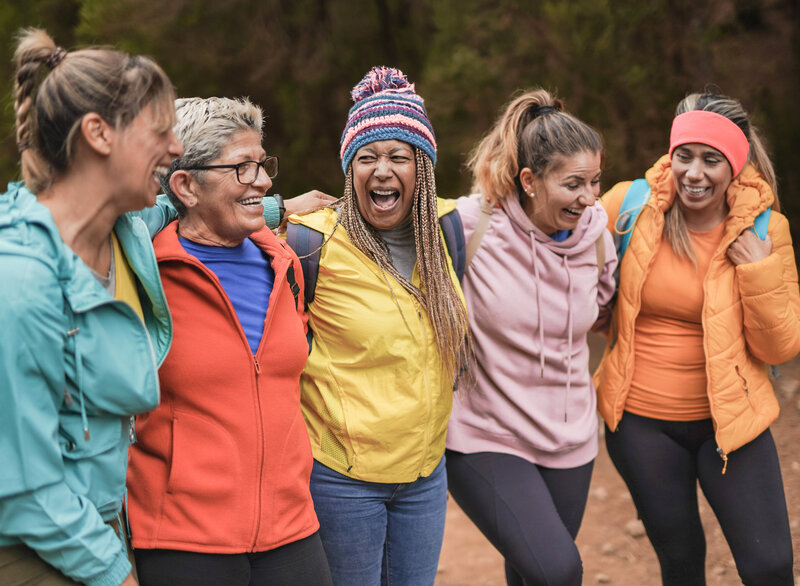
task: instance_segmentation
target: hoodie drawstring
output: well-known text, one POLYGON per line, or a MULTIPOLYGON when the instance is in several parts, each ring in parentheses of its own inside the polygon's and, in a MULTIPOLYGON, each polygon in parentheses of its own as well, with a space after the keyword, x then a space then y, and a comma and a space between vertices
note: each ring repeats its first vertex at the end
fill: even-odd
POLYGON ((571 366, 573 339, 573 281, 567 257, 563 256, 563 263, 568 279, 567 316, 567 336, 568 340, 567 355, 567 378, 564 399, 564 421, 567 422, 568 397, 571 389, 571 366))
POLYGON ((76 381, 76 386, 78 390, 81 416, 85 440, 88 442, 90 438, 87 413, 86 412, 83 385, 83 371, 82 358, 77 341, 76 335, 80 330, 79 326, 67 331, 67 336, 73 338, 73 342, 75 359, 76 381))
POLYGON ((539 266, 536 249, 536 238, 531 234, 531 246, 534 270, 534 273, 537 309, 538 321, 537 325, 540 350, 540 378, 544 378, 545 359, 544 350, 544 336, 543 317, 541 298, 541 291, 539 273, 539 266))

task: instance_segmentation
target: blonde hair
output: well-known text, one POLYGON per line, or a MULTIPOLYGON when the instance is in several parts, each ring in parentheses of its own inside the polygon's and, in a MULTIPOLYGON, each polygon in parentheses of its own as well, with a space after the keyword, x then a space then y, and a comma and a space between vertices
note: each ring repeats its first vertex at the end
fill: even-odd
POLYGON ((481 192, 493 203, 522 193, 519 177, 520 171, 527 167, 537 176, 545 176, 563 158, 583 152, 599 153, 603 158, 604 148, 602 138, 597 131, 565 111, 563 102, 541 88, 526 92, 509 102, 487 135, 479 142, 470 155, 467 164, 473 175, 473 191, 481 192))
MULTIPOLYGON (((194 97, 177 99, 175 103, 177 122, 174 128, 176 136, 184 148, 184 155, 173 160, 168 173, 161 177, 161 186, 181 218, 186 212, 186 207, 173 192, 170 186, 170 179, 175 171, 189 167, 206 165, 220 157, 224 149, 236 133, 243 130, 255 130, 263 139, 263 114, 261 108, 245 98, 236 99, 215 97, 205 98, 194 97)), ((206 172, 202 170, 189 170, 198 180, 203 181, 206 172)))
POLYGON ((174 121, 174 89, 164 71, 149 58, 129 55, 109 48, 92 48, 69 52, 57 46, 44 30, 31 28, 20 31, 15 55, 14 101, 16 137, 24 180, 31 191, 37 193, 49 186, 57 175, 67 172, 73 160, 75 142, 81 120, 86 113, 95 112, 115 128, 126 127, 146 107, 152 104, 159 129, 167 131, 174 121), (42 66, 49 70, 41 75, 42 66))
POLYGON ((415 153, 416 177, 412 208, 414 236, 421 287, 416 286, 396 269, 391 261, 388 246, 375 228, 365 221, 358 207, 357 197, 354 190, 352 165, 348 165, 343 196, 340 203, 337 224, 341 223, 353 244, 378 265, 384 275, 388 273, 400 283, 404 289, 416 298, 427 314, 433 329, 437 348, 444 367, 455 376, 460 366, 465 365, 469 355, 468 324, 466 310, 450 277, 447 256, 439 232, 436 188, 432 161, 420 148, 413 147, 415 153))
MULTIPOLYGON (((756 127, 751 124, 747 113, 740 102, 736 99, 709 91, 688 94, 677 106, 675 116, 691 111, 709 111, 724 116, 733 122, 742 130, 750 145, 748 160, 753 165, 770 187, 774 195, 773 209, 780 212, 780 203, 778 198, 777 181, 773 166, 756 127)), ((696 259, 680 202, 677 200, 666 213, 663 237, 668 240, 675 256, 687 258, 696 264, 696 259)))

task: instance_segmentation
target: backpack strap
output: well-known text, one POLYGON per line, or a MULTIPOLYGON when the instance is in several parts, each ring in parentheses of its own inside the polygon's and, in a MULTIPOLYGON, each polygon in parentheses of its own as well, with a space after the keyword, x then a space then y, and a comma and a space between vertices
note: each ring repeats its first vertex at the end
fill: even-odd
POLYGON ((650 195, 650 188, 645 179, 641 178, 633 181, 623 199, 617 219, 614 226, 614 237, 618 260, 620 263, 628 247, 637 218, 642 209, 649 199, 650 195))
MULTIPOLYGON (((300 289, 296 279, 294 267, 294 264, 291 260, 287 269, 287 281, 294 298, 295 306, 296 308, 298 304, 299 292, 300 289)), ((281 241, 280 244, 282 248, 287 249, 287 245, 281 241)))
POLYGON ((755 218, 753 226, 753 232, 758 236, 761 241, 765 240, 771 212, 771 207, 763 211, 755 218))
MULTIPOLYGON (((323 233, 301 224, 296 224, 289 222, 286 228, 286 242, 292 248, 299 258, 304 277, 305 293, 305 305, 306 311, 314 298, 320 263, 320 249, 324 240, 323 233)), ((454 210, 440 218, 440 225, 444 235, 445 244, 450 255, 453 268, 460 282, 463 278, 466 267, 466 245, 463 228, 463 224, 458 211, 454 210)))
POLYGON ((305 310, 314 299, 316 283, 319 271, 320 251, 324 237, 322 233, 303 225, 288 222, 286 229, 286 242, 292 248, 299 258, 304 278, 305 292, 305 310))
POLYGON ((479 247, 490 221, 493 210, 492 204, 484 197, 481 204, 481 215, 480 215, 474 231, 471 236, 467 244, 466 255, 466 268, 470 265, 473 258, 479 247))
POLYGON ((605 245, 604 238, 604 234, 601 234, 599 238, 595 242, 595 248, 597 261, 598 275, 598 282, 602 274, 606 257, 605 245))
POLYGON ((439 223, 443 233, 446 247, 450 255, 453 268, 458 278, 459 282, 462 282, 465 272, 467 264, 467 246, 464 235, 463 223, 457 210, 454 210, 440 217, 439 223))

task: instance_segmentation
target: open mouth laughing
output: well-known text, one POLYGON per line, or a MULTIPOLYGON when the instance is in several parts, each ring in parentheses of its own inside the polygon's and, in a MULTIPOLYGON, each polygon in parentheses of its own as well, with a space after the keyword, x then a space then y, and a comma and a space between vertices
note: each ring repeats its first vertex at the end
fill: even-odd
POLYGON ((237 203, 245 207, 254 207, 261 206, 262 202, 262 198, 259 196, 255 197, 247 198, 242 200, 238 200, 237 203))
POLYGON ((395 190, 371 190, 369 193, 372 201, 376 208, 384 211, 392 209, 400 198, 400 193, 395 190))

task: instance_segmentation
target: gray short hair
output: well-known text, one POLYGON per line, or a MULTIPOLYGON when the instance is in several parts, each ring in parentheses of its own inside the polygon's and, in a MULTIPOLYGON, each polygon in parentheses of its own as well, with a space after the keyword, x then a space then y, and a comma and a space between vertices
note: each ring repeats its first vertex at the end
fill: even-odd
MULTIPOLYGON (((261 108, 245 98, 222 98, 218 97, 202 98, 179 98, 175 102, 177 122, 174 128, 175 134, 184 147, 184 155, 173 160, 168 173, 161 177, 162 188, 182 218, 187 210, 170 188, 169 182, 174 171, 189 167, 206 165, 218 158, 231 139, 233 135, 242 130, 256 130, 263 139, 263 116, 261 108)), ((201 181, 205 171, 189 171, 201 181)))

